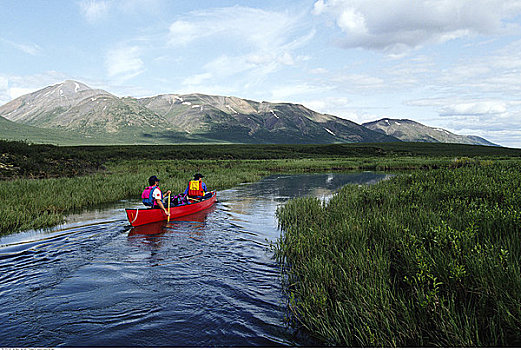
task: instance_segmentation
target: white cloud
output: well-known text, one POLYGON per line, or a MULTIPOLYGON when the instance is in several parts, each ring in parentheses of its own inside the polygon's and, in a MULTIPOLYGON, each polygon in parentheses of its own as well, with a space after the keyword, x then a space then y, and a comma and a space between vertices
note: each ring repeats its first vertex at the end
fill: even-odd
POLYGON ((490 119, 483 116, 475 116, 471 117, 465 116, 457 116, 443 121, 441 125, 448 130, 461 135, 474 135, 482 137, 490 141, 504 146, 521 148, 519 141, 521 138, 521 120, 515 116, 520 112, 518 111, 511 113, 506 113, 503 117, 490 119))
POLYGON ((82 0, 79 4, 82 15, 90 22, 93 23, 107 16, 109 11, 110 5, 107 1, 101 0, 82 0))
POLYGON ((316 34, 308 28, 302 35, 302 14, 283 12, 276 12, 253 8, 235 6, 232 7, 190 12, 190 16, 181 17, 170 25, 169 30, 168 42, 170 46, 185 49, 191 49, 195 46, 204 47, 207 56, 215 57, 202 66, 203 70, 185 81, 191 83, 196 82, 201 78, 207 78, 211 76, 217 79, 229 79, 232 75, 243 82, 242 86, 251 85, 263 80, 265 76, 276 71, 282 67, 295 65, 308 59, 308 56, 294 54, 295 50, 302 47, 316 34))
POLYGON ((12 100, 18 97, 23 95, 28 94, 35 91, 37 89, 29 88, 18 88, 14 87, 9 89, 9 94, 12 100))
POLYGON ((204 65, 204 69, 208 72, 215 76, 224 77, 236 74, 239 74, 249 69, 253 68, 260 63, 261 57, 243 56, 236 56, 222 55, 216 58, 204 65))
POLYGON ((442 1, 420 0, 415 1, 405 0, 317 0, 312 13, 317 16, 323 16, 334 21, 336 25, 344 34, 341 45, 347 48, 360 47, 385 51, 392 54, 399 54, 410 49, 429 43, 446 41, 478 34, 491 34, 498 33, 503 30, 510 30, 513 25, 507 21, 521 13, 521 2, 517 0, 500 0, 478 1, 472 0, 442 1))
POLYGON ((365 17, 362 13, 353 8, 345 8, 339 15, 337 19, 337 23, 340 28, 345 32, 350 33, 357 35, 368 35, 368 30, 366 22, 365 17))
POLYGON ((213 77, 214 76, 210 73, 201 73, 203 74, 198 74, 191 76, 190 76, 183 80, 182 84, 186 86, 196 86, 200 85, 204 82, 207 81, 213 77))
POLYGON ((241 45, 245 44, 254 46, 259 49, 269 48, 279 45, 287 40, 287 33, 291 31, 298 22, 298 17, 293 14, 268 11, 260 9, 237 6, 232 7, 191 12, 189 17, 177 20, 170 25, 169 42, 172 45, 187 44, 196 40, 212 37, 216 37, 223 41, 232 40, 241 45))
POLYGON ((469 116, 476 115, 486 115, 490 116, 493 115, 502 114, 507 111, 507 103, 504 101, 478 101, 472 102, 460 103, 444 106, 440 112, 440 115, 445 116, 465 115, 469 116))
POLYGON ((201 31, 197 24, 182 20, 178 20, 170 25, 169 30, 169 44, 173 46, 184 45, 189 43, 199 38, 212 35, 214 33, 201 31))
POLYGON ((278 86, 271 89, 272 100, 279 101, 296 100, 300 97, 304 96, 305 97, 317 94, 322 94, 327 92, 333 89, 333 87, 326 85, 314 85, 307 82, 298 83, 283 85, 278 86))
POLYGON ((69 79, 75 79, 63 73, 52 71, 48 71, 43 73, 32 75, 22 76, 0 75, 0 104, 6 103, 18 97, 57 83, 69 79))
POLYGON ((406 104, 410 106, 427 107, 435 107, 438 111, 439 115, 443 117, 454 116, 481 116, 485 117, 491 121, 508 114, 510 112, 514 109, 518 109, 521 105, 521 101, 510 100, 506 99, 502 100, 496 99, 488 99, 484 98, 478 99, 466 99, 459 97, 447 98, 442 98, 420 99, 412 101, 407 101, 406 104))
POLYGON ((0 76, 0 105, 2 105, 10 101, 11 99, 8 93, 8 80, 6 77, 0 76))
POLYGON ((0 75, 0 91, 7 90, 8 86, 8 78, 5 77, 0 75))
POLYGON ((519 142, 520 138, 516 138, 521 132, 521 101, 504 99, 505 100, 493 99, 464 99, 460 97, 444 98, 421 99, 413 101, 409 101, 407 105, 422 107, 434 107, 439 113, 437 117, 423 118, 420 120, 417 118, 412 118, 429 126, 441 127, 457 134, 468 135, 475 135, 483 137, 490 141, 506 146, 515 147, 521 147, 519 142))
POLYGON ((255 52, 247 54, 234 56, 226 55, 222 55, 212 60, 202 67, 208 72, 202 74, 206 76, 210 75, 220 78, 225 78, 229 76, 245 74, 244 72, 250 71, 250 79, 254 79, 255 75, 260 78, 275 71, 282 66, 291 66, 301 59, 299 57, 295 58, 289 52, 255 52))
POLYGON ((318 74, 316 75, 325 74, 329 72, 328 69, 322 67, 318 67, 318 68, 311 69, 310 72, 313 74, 318 74))
POLYGON ((115 3, 120 11, 127 14, 134 14, 153 13, 157 13, 162 10, 162 6, 163 0, 116 0, 115 3))
POLYGON ((36 44, 32 43, 27 44, 21 43, 16 42, 2 38, 0 38, 0 42, 6 43, 7 44, 27 54, 34 56, 40 54, 41 50, 40 46, 36 44))
POLYGON ((331 113, 331 114, 356 123, 361 124, 381 119, 387 117, 384 115, 365 112, 362 112, 355 109, 346 107, 344 110, 341 110, 337 113, 331 113))
POLYGON ((19 88, 30 88, 36 90, 56 83, 62 81, 69 79, 75 79, 68 75, 61 72, 53 71, 47 71, 42 73, 32 75, 16 76, 8 76, 9 84, 10 87, 19 88))
POLYGON ((504 147, 521 148, 521 144, 520 144, 519 140, 521 140, 521 128, 516 130, 499 130, 495 131, 495 130, 491 131, 487 130, 479 130, 481 136, 492 142, 499 144, 504 147))
POLYGON ((521 80, 521 41, 516 41, 498 50, 489 52, 485 55, 472 57, 463 59, 452 67, 440 73, 438 78, 436 79, 439 86, 448 86, 461 91, 471 91, 480 95, 487 94, 500 94, 505 96, 514 95, 518 96, 521 95, 521 86, 519 83, 521 80))
POLYGON ((146 13, 160 13, 162 6, 162 0, 81 0, 79 3, 80 11, 87 21, 93 24, 99 21, 107 19, 111 16, 122 15, 122 16, 135 15, 141 16, 146 13))
POLYGON ((138 46, 121 46, 110 50, 107 54, 105 62, 109 78, 114 78, 123 81, 128 80, 144 72, 145 68, 143 60, 140 58, 141 50, 138 46))
POLYGON ((344 88, 357 91, 364 90, 373 90, 380 89, 386 87, 385 80, 380 77, 373 76, 366 74, 346 74, 344 75, 339 75, 331 79, 333 82, 341 83, 344 88))
POLYGON ((349 104, 349 99, 345 97, 326 97, 326 98, 311 100, 306 100, 301 102, 303 105, 317 112, 331 114, 335 115, 339 113, 339 111, 345 111, 349 104))

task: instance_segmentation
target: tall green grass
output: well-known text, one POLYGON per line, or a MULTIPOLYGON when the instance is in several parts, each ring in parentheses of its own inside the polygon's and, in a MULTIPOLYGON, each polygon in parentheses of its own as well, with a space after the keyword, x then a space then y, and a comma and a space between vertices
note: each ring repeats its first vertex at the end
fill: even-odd
MULTIPOLYGON (((171 190, 175 193, 184 191, 187 183, 195 173, 203 173, 209 188, 219 190, 232 187, 240 183, 257 181, 270 173, 291 172, 319 172, 335 170, 342 171, 365 169, 417 167, 426 165, 423 160, 411 157, 406 157, 393 160, 379 160, 375 158, 370 160, 336 158, 316 159, 235 160, 137 160, 109 161, 104 164, 105 170, 92 175, 70 178, 66 177, 46 179, 21 179, 9 181, 0 181, 0 235, 22 230, 48 227, 62 223, 66 214, 101 204, 115 202, 122 199, 139 198, 149 176, 156 175, 162 180, 160 184, 163 190, 171 190)), ((449 161, 445 159, 429 161, 432 166, 445 166, 449 161)))
POLYGON ((365 160, 377 159, 392 162, 397 158, 415 158, 425 161, 429 158, 452 157, 521 157, 521 149, 454 144, 412 143, 399 142, 393 143, 365 143, 314 145, 299 145, 295 144, 279 145, 242 144, 192 145, 148 145, 132 146, 128 145, 108 146, 59 146, 0 140, 0 179, 70 177, 92 174, 104 168, 104 164, 108 161, 135 160, 226 160, 275 159, 310 159, 337 158, 365 160))
POLYGON ((422 171, 402 175, 370 187, 346 186, 326 204, 312 198, 294 199, 276 212, 284 232, 275 245, 275 255, 284 267, 285 286, 294 321, 329 345, 390 347, 419 346, 439 347, 521 346, 521 176, 521 162, 486 162, 457 160, 450 168, 422 171))
POLYGON ((187 183, 192 177, 195 172, 203 172, 207 177, 207 183, 213 189, 220 189, 230 187, 238 183, 257 180, 267 173, 241 168, 236 170, 218 164, 199 161, 182 162, 176 161, 124 161, 113 163, 107 163, 107 171, 92 175, 72 178, 34 179, 23 179, 0 182, 0 195, 2 199, 0 206, 0 232, 4 234, 16 231, 38 228, 44 228, 63 223, 66 214, 101 204, 115 202, 122 199, 139 198, 143 189, 148 185, 147 181, 149 176, 156 175, 162 180, 160 185, 162 189, 166 190, 170 189, 175 193, 183 192, 187 183))

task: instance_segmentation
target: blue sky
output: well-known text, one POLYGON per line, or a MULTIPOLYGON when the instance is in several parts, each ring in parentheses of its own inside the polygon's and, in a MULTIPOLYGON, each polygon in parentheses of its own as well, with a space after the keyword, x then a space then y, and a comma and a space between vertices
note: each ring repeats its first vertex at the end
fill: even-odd
POLYGON ((504 146, 521 148, 521 0, 337 0, 189 1, 139 0, 16 1, 0 0, 0 105, 24 94, 71 78, 120 96, 142 97, 170 93, 200 93, 235 96, 260 101, 301 103, 317 112, 328 113, 359 123, 385 118, 411 119, 430 126, 444 128, 456 133, 477 135, 504 146))

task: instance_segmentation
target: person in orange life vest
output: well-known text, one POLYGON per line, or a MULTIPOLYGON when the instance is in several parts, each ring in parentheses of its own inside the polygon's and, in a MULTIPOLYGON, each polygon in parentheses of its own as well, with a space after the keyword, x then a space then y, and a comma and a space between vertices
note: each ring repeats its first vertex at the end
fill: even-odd
POLYGON ((199 198, 203 199, 206 198, 211 197, 211 193, 205 193, 207 192, 207 188, 205 183, 201 180, 204 176, 198 173, 194 175, 194 179, 190 181, 189 182, 184 194, 191 198, 199 198))
MULTIPOLYGON (((160 180, 155 176, 151 176, 148 181, 151 188, 154 188, 152 193, 150 195, 153 199, 153 204, 152 208, 157 209, 162 209, 168 217, 170 214, 168 211, 165 207, 162 201, 163 197, 162 193, 159 187, 159 182, 160 180)), ((171 193, 170 189, 166 194, 167 195, 171 193)))

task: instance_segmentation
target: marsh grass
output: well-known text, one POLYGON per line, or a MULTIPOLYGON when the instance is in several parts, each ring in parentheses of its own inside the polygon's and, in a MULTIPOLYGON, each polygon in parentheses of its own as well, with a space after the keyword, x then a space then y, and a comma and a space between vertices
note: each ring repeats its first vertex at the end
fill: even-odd
POLYGON ((519 346, 521 342, 521 235, 521 165, 520 161, 502 162, 455 160, 449 168, 415 172, 402 175, 370 187, 346 186, 326 204, 312 198, 294 199, 279 209, 277 215, 284 232, 274 247, 277 259, 284 267, 284 283, 295 322, 329 345, 393 347, 414 346, 469 347, 480 346, 519 346))
POLYGON ((413 159, 424 162, 427 167, 432 159, 460 157, 487 157, 491 158, 506 157, 521 157, 521 149, 456 144, 412 143, 399 142, 393 143, 364 143, 313 145, 291 144, 282 145, 246 144, 153 145, 81 146, 57 146, 45 144, 29 144, 25 142, 0 140, 0 179, 74 177, 92 174, 104 169, 104 164, 108 161, 130 160, 134 161, 149 160, 229 160, 310 159, 338 158, 363 160, 367 167, 380 167, 385 169, 386 165, 382 163, 375 164, 374 159, 393 163, 396 158, 413 159))
POLYGON ((208 179, 208 184, 213 189, 220 189, 229 187, 235 184, 259 179, 262 173, 242 170, 238 172, 226 167, 221 167, 216 164, 209 165, 200 161, 185 162, 173 161, 124 161, 107 163, 108 170, 103 173, 92 175, 72 178, 32 179, 23 179, 0 182, 0 195, 3 200, 0 204, 0 232, 5 233, 23 230, 48 227, 62 223, 66 214, 101 204, 114 202, 118 200, 132 198, 139 199, 142 191, 147 185, 147 178, 153 174, 158 176, 162 180, 160 185, 163 190, 171 189, 175 193, 183 192, 187 182, 195 172, 204 171, 208 179))
MULTIPOLYGON (((164 190, 171 190, 175 193, 183 192, 189 179, 197 172, 204 174, 209 188, 216 190, 230 188, 240 183, 253 182, 272 173, 290 173, 319 172, 335 170, 342 171, 365 169, 378 169, 381 161, 382 168, 413 168, 425 163, 413 157, 405 157, 392 160, 362 160, 355 158, 293 159, 247 160, 200 160, 196 159, 178 160, 130 160, 108 161, 103 164, 103 170, 95 174, 83 176, 39 179, 19 179, 8 181, 0 181, 0 193, 2 200, 0 204, 0 233, 5 234, 22 230, 44 228, 63 223, 66 214, 102 204, 115 202, 122 199, 139 198, 149 176, 156 175, 161 179, 160 187, 164 190)), ((448 159, 439 159, 431 163, 438 167, 450 164, 448 159)))

